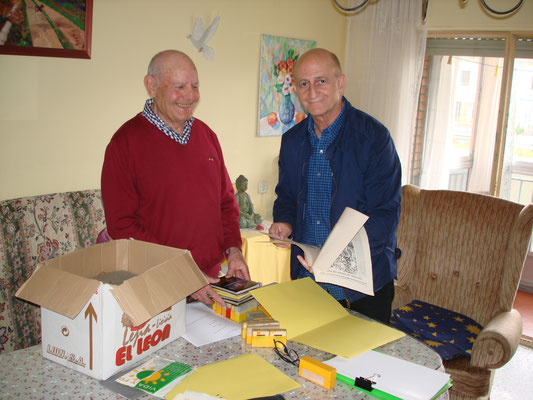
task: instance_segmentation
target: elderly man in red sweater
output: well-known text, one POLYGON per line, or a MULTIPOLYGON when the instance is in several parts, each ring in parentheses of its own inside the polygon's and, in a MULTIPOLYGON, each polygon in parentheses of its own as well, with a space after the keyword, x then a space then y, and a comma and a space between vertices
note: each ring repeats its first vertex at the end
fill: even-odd
MULTIPOLYGON (((149 96, 143 111, 128 121, 114 134, 106 150, 101 182, 102 196, 109 235, 114 239, 131 238, 189 250, 210 283, 216 282, 225 256, 228 261, 228 275, 249 279, 249 271, 241 251, 241 239, 239 227, 239 212, 232 185, 225 166, 222 151, 216 135, 206 124, 192 115, 200 97, 198 75, 195 65, 186 54, 172 49, 156 54, 151 60, 144 83, 149 96)), ((222 304, 222 300, 208 284, 191 296, 195 299, 211 305, 213 299, 222 304)))

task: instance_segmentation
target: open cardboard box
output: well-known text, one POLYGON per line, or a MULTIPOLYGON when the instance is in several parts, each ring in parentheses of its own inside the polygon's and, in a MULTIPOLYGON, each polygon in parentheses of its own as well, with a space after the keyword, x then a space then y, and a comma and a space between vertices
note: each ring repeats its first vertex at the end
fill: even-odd
POLYGON ((185 297, 209 283, 188 251, 135 240, 116 240, 82 249, 47 261, 39 265, 35 272, 17 291, 16 296, 41 306, 42 332, 42 353, 44 357, 99 379, 106 379, 116 372, 141 359, 183 335, 185 330, 185 297), (127 271, 135 276, 117 286, 101 282, 95 277, 114 271, 127 271))

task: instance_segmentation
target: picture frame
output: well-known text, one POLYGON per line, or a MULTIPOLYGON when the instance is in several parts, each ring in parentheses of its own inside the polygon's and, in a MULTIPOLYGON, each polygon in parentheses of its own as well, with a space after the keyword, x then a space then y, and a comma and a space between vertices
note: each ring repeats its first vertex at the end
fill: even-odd
POLYGON ((294 83, 293 70, 294 63, 300 55, 311 49, 316 47, 316 41, 289 38, 263 34, 261 38, 258 117, 258 137, 280 136, 293 126, 305 118, 306 114, 297 97, 294 83))
POLYGON ((93 0, 6 0, 0 3, 0 54, 90 59, 91 55, 92 21, 93 13, 93 0))

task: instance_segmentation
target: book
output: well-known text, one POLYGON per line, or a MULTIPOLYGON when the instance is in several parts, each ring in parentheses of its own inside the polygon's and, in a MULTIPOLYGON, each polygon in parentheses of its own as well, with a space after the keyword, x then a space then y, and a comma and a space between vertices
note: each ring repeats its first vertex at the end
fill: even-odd
POLYGON ((372 266, 369 243, 364 224, 368 220, 367 216, 347 206, 338 221, 333 228, 322 248, 293 241, 289 239, 283 239, 271 234, 267 234, 274 243, 286 243, 294 245, 302 249, 307 262, 312 268, 316 282, 328 283, 348 288, 369 295, 374 295, 373 286, 372 266))
POLYGON ((157 356, 154 356, 142 364, 127 372, 118 377, 115 382, 150 394, 154 396, 163 398, 170 390, 196 369, 187 364, 157 356))
POLYGON ((227 277, 223 276, 225 277, 221 277, 218 283, 212 283, 211 286, 219 292, 228 293, 233 296, 245 295, 251 290, 260 286, 260 282, 257 282, 236 277, 227 277))

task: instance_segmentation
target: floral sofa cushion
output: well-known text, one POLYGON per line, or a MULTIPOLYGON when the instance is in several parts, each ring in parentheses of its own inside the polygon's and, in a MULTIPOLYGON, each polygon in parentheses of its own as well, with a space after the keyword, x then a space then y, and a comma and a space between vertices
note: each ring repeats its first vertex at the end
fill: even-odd
POLYGON ((40 343, 40 308, 34 305, 16 298, 15 293, 25 280, 31 276, 37 264, 51 258, 71 252, 77 249, 95 244, 98 235, 105 227, 105 221, 100 190, 87 190, 85 191, 59 193, 0 201, 0 354, 34 345, 40 343))

